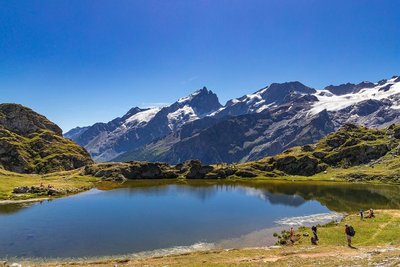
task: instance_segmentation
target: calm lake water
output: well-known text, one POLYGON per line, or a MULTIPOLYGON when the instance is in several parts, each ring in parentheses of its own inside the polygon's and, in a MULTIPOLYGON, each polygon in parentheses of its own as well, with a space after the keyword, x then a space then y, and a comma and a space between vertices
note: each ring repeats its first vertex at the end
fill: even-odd
POLYGON ((123 254, 181 246, 189 246, 200 242, 215 243, 221 240, 238 237, 258 230, 276 226, 276 221, 283 218, 324 213, 332 211, 346 211, 373 208, 399 208, 399 188, 392 186, 367 186, 363 185, 327 184, 310 185, 303 183, 266 183, 250 185, 230 184, 209 184, 197 182, 190 184, 167 184, 160 182, 138 181, 113 190, 95 190, 69 197, 33 204, 27 207, 12 205, 0 206, 0 258, 9 257, 79 257, 123 254))

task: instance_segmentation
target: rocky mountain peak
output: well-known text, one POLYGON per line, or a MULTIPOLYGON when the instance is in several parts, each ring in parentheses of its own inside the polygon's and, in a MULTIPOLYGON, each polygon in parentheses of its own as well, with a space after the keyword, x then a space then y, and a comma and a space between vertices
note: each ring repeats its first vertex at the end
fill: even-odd
POLYGON ((357 93, 363 89, 368 88, 372 88, 376 85, 375 84, 367 81, 364 81, 358 84, 349 83, 338 85, 330 85, 324 88, 327 90, 336 95, 341 95, 353 93, 357 93))
POLYGON ((209 113, 218 109, 222 106, 219 101, 217 95, 210 90, 209 90, 204 86, 203 88, 196 91, 190 95, 186 97, 179 99, 177 103, 179 103, 181 107, 183 105, 188 105, 194 109, 197 113, 201 114, 205 114, 209 113))
POLYGON ((316 92, 316 90, 312 88, 308 87, 301 83, 297 81, 293 81, 295 82, 277 83, 273 83, 262 92, 262 98, 266 100, 266 103, 282 103, 287 96, 295 93, 298 94, 312 94, 316 92))

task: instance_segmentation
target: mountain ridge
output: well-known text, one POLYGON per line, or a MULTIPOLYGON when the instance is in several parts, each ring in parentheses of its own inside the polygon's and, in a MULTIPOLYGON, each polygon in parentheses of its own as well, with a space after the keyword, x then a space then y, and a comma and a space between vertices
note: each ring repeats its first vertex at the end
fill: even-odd
POLYGON ((113 159, 123 153, 149 143, 174 131, 187 122, 202 118, 221 107, 217 96, 210 90, 205 87, 186 97, 181 98, 171 105, 164 107, 159 107, 146 109, 134 108, 135 112, 129 114, 129 112, 122 117, 111 121, 107 123, 97 123, 83 130, 79 135, 76 135, 77 129, 73 129, 65 134, 66 137, 75 140, 81 145, 85 146, 91 154, 93 158, 99 161, 105 161, 113 159))
MULTIPOLYGON (((149 138, 141 137, 137 140, 130 139, 128 134, 124 136, 125 142, 121 141, 117 150, 124 152, 111 155, 107 160, 147 160, 152 161, 161 160, 170 163, 175 163, 193 158, 197 158, 207 163, 224 162, 242 162, 281 152, 291 146, 311 143, 339 128, 346 123, 352 123, 375 127, 384 127, 400 121, 399 113, 396 108, 400 105, 400 79, 397 75, 390 79, 382 80, 376 83, 366 82, 355 84, 349 83, 336 86, 330 85, 321 90, 311 88, 297 81, 284 83, 273 83, 253 93, 227 101, 225 105, 215 104, 201 116, 192 110, 184 114, 197 114, 193 117, 177 117, 172 126, 166 129, 166 123, 161 120, 150 120, 147 134, 154 134, 149 138), (248 130, 239 130, 241 134, 237 135, 235 131, 241 128, 242 123, 247 125, 248 130), (226 143, 230 139, 230 144, 226 143), (260 116, 256 114, 265 114, 260 116)), ((197 91, 190 96, 181 98, 176 102, 163 110, 163 118, 176 111, 178 107, 182 108, 182 102, 186 101, 198 92, 211 94, 204 88, 197 91)), ((93 139, 96 144, 102 137, 106 147, 114 137, 97 135, 97 139, 93 139)), ((82 144, 94 155, 93 150, 90 143, 82 144)), ((72 136, 74 132, 70 131, 67 135, 72 136)), ((158 110, 155 116, 162 111, 158 110)))

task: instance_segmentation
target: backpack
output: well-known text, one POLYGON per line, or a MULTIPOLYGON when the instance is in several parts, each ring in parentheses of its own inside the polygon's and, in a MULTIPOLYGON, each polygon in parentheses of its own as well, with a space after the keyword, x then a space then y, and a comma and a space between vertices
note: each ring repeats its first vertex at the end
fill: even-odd
POLYGON ((351 237, 354 237, 356 233, 353 227, 351 226, 349 226, 348 233, 351 237))

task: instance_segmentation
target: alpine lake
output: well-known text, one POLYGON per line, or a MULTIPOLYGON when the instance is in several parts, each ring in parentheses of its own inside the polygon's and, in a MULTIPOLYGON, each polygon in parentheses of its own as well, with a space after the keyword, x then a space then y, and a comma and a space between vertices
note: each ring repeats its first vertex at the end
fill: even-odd
POLYGON ((0 258, 69 258, 94 257, 174 250, 179 251, 203 248, 257 246, 270 245, 274 243, 273 232, 287 227, 304 225, 308 226, 340 219, 341 214, 348 212, 356 212, 361 209, 400 209, 399 186, 363 184, 354 184, 334 182, 300 182, 276 181, 236 182, 157 180, 138 180, 111 187, 106 184, 101 184, 95 189, 72 196, 32 203, 0 205, 0 258))

